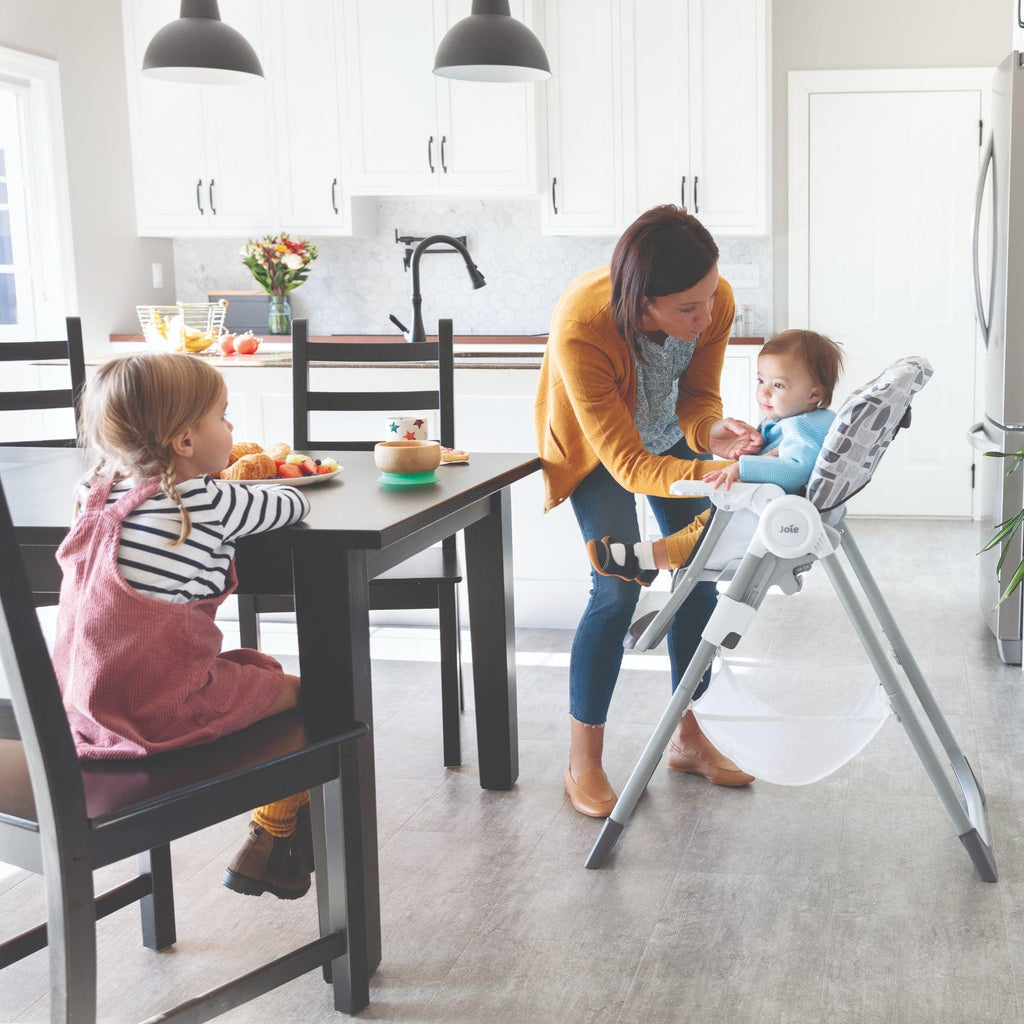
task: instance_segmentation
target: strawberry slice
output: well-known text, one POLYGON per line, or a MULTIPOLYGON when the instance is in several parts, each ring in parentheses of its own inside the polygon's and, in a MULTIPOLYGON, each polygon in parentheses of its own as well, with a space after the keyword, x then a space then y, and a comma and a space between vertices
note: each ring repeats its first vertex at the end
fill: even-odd
POLYGON ((302 471, 298 465, 285 463, 278 466, 278 470, 277 474, 279 478, 298 478, 304 475, 302 471))
POLYGON ((310 476, 318 475, 318 467, 315 461, 311 458, 307 458, 298 464, 300 470, 303 475, 310 476))
POLYGON ((331 466, 325 465, 320 465, 317 469, 318 475, 322 475, 329 474, 336 472, 336 468, 331 466))

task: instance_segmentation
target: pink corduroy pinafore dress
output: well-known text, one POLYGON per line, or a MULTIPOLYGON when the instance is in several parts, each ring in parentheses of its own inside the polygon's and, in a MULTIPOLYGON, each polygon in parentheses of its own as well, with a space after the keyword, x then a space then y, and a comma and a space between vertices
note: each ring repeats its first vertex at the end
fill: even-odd
POLYGON ((221 653, 222 635, 214 620, 217 609, 238 584, 233 560, 226 590, 220 595, 180 604, 160 601, 132 588, 121 575, 117 562, 122 523, 128 513, 157 492, 161 481, 155 477, 137 485, 109 507, 105 504, 114 480, 96 481, 78 518, 56 554, 63 573, 53 660, 79 757, 88 758, 134 758, 209 741, 246 727, 264 716, 285 688, 281 663, 258 651, 246 649, 221 653))

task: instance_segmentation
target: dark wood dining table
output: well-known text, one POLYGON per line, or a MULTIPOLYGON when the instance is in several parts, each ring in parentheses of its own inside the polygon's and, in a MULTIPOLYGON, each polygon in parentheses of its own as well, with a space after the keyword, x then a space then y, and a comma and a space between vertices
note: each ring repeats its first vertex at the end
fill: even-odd
MULTIPOLYGON (((473 453, 468 463, 441 466, 436 483, 405 487, 383 485, 370 452, 345 452, 339 476, 303 489, 313 508, 307 519, 292 527, 244 539, 238 544, 236 562, 241 593, 294 595, 304 708, 334 711, 367 723, 371 733, 360 745, 358 781, 366 883, 367 937, 370 973, 380 963, 381 941, 368 598, 368 580, 412 555, 460 531, 464 535, 480 784, 483 788, 503 790, 513 787, 518 775, 515 656, 510 519, 510 485, 540 469, 539 459, 533 454, 473 453)), ((32 585, 36 594, 54 594, 60 587, 54 552, 71 525, 75 486, 92 463, 88 452, 79 449, 0 447, 0 474, 32 585)), ((346 801, 346 815, 356 802, 346 801)))

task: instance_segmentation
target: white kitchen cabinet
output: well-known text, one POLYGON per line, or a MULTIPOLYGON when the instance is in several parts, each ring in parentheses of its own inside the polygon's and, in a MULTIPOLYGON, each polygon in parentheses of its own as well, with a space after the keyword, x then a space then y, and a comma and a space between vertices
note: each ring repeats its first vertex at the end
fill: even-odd
POLYGON ((315 232, 321 235, 363 234, 369 229, 367 201, 352 203, 348 198, 349 169, 344 118, 347 114, 344 68, 343 12, 336 0, 304 0, 299 11, 276 2, 266 7, 270 33, 268 80, 274 102, 274 129, 268 140, 277 157, 277 222, 296 232, 315 232))
MULTIPOLYGON (((350 140, 352 165, 351 191, 362 195, 501 195, 534 194, 536 186, 535 86, 521 83, 474 83, 439 78, 432 73, 435 50, 449 27, 470 13, 470 0, 344 0, 350 140)), ((512 15, 529 22, 529 0, 511 0, 512 15)))
MULTIPOLYGON (((160 81, 141 74, 141 64, 147 45, 158 29, 179 16, 178 0, 123 0, 122 5, 138 228, 140 235, 220 235, 272 230, 275 183, 270 89, 264 80, 237 86, 202 86, 160 81)), ((221 17, 244 34, 266 65, 264 8, 260 0, 220 0, 221 17)))
POLYGON ((553 234, 617 234, 643 211, 663 202, 686 206, 715 234, 761 234, 767 231, 767 116, 768 106, 766 0, 559 0, 546 6, 545 41, 554 76, 547 88, 546 118, 548 189, 543 230, 553 234))
POLYGON ((660 202, 683 204, 716 234, 763 234, 767 229, 767 41, 765 0, 638 0, 624 4, 624 42, 628 62, 624 107, 626 150, 636 155, 627 170, 627 220, 660 202))
POLYGON ((553 76, 545 84, 545 125, 547 161, 542 227, 549 234, 617 235, 623 226, 623 155, 621 143, 621 79, 620 0, 549 0, 545 7, 544 41, 553 76))

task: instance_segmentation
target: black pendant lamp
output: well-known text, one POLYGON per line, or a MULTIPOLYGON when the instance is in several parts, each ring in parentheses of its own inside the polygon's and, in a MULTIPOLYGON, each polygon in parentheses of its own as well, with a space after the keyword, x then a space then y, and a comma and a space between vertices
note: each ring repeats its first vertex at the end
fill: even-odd
POLYGON ((436 54, 434 74, 443 77, 473 81, 498 82, 526 82, 543 80, 551 76, 550 66, 540 41, 524 24, 511 17, 508 0, 473 0, 471 14, 454 25, 443 38, 436 54))
POLYGON ((159 30, 150 42, 143 59, 142 71, 150 76, 170 81, 197 84, 241 84, 263 77, 263 69, 254 49, 241 33, 221 21, 217 0, 181 0, 180 17, 159 30))

